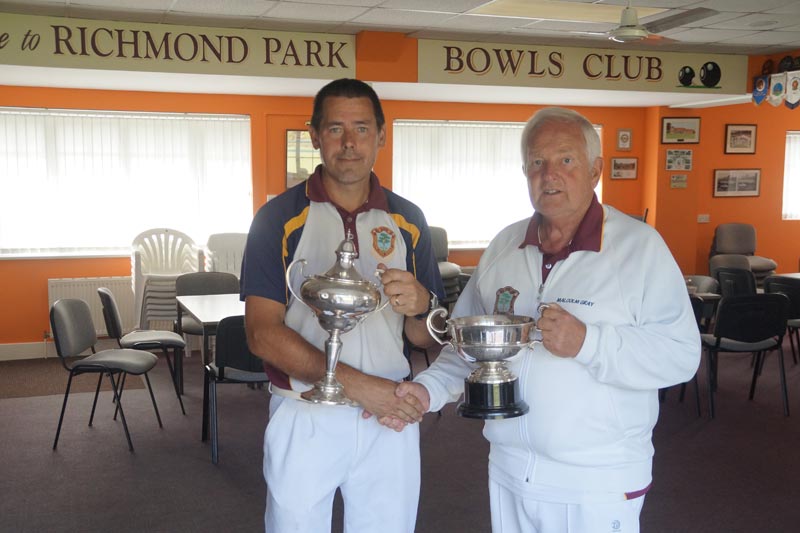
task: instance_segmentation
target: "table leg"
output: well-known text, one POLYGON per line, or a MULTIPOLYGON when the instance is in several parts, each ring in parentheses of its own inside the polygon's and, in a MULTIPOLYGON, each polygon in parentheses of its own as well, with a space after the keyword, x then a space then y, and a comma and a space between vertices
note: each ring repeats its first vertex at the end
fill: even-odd
POLYGON ((209 374, 205 369, 205 365, 208 364, 209 355, 209 334, 204 325, 203 329, 202 350, 201 358, 202 362, 204 379, 203 402, 203 413, 201 437, 201 441, 205 442, 208 438, 209 424, 209 400, 208 396, 209 380, 209 374))
MULTIPOLYGON (((181 349, 179 356, 175 356, 175 376, 177 383, 179 394, 183 395, 184 391, 183 368, 183 359, 186 355, 185 351, 181 349)), ((182 337, 183 337, 182 326, 182 307, 179 303, 177 306, 177 310, 176 333, 182 337)))

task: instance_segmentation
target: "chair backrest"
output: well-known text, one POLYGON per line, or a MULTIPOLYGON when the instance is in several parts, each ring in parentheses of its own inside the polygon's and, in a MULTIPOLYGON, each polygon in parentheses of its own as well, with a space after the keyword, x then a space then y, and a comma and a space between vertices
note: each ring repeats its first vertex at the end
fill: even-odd
POLYGON ((122 319, 114 295, 108 288, 102 287, 97 289, 98 295, 101 301, 106 330, 109 336, 119 341, 122 336, 122 319))
POLYGON ((234 274, 238 277, 241 271, 241 265, 248 233, 218 233, 209 236, 206 245, 206 250, 205 271, 211 271, 226 272, 234 274))
POLYGON ((750 263, 746 255, 740 254, 722 254, 714 256, 709 259, 709 275, 712 277, 717 278, 716 273, 719 268, 727 268, 750 269, 750 263))
POLYGON ((767 277, 764 281, 764 289, 765 293, 780 293, 786 295, 790 301, 790 305, 788 314, 788 318, 793 319, 800 318, 800 278, 786 277, 778 275, 767 277))
POLYGON ((223 319, 217 324, 216 347, 214 354, 214 360, 219 372, 220 377, 224 378, 224 368, 234 368, 241 371, 257 373, 264 373, 263 361, 251 353, 248 347, 243 316, 231 316, 223 319))
POLYGON ((756 294, 756 283, 754 275, 749 269, 731 268, 719 268, 716 272, 717 280, 719 283, 721 297, 756 294))
POLYGON ((239 281, 236 275, 226 272, 191 272, 179 276, 176 280, 176 296, 182 296, 197 295, 228 294, 239 293, 239 281))
POLYGON ((723 297, 720 301, 715 320, 714 334, 717 338, 722 337, 741 342, 755 342, 773 338, 782 338, 785 333, 789 301, 785 295, 778 293, 723 297))
POLYGON ((50 318, 57 354, 61 357, 77 356, 94 346, 97 341, 96 331, 92 320, 91 311, 87 303, 79 299, 58 299, 52 306, 50 310, 50 318))
POLYGON ((447 233, 445 229, 440 227, 430 226, 429 228, 432 241, 432 246, 434 253, 437 262, 445 262, 448 260, 449 252, 447 233))
POLYGON ((756 234, 755 229, 751 224, 739 223, 726 223, 717 226, 712 244, 712 255, 721 254, 733 254, 754 255, 756 247, 756 234))
POLYGON ((199 267, 198 262, 198 252, 193 240, 180 231, 166 228, 155 228, 141 233, 133 240, 132 247, 134 258, 134 269, 139 269, 139 273, 150 274, 176 274, 197 271, 199 267))

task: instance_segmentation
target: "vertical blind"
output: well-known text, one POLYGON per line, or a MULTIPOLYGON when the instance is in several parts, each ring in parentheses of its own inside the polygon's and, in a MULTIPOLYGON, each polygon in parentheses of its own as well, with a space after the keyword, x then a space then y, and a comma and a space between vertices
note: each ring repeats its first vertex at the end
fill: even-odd
MULTIPOLYGON (((393 124, 393 189, 419 206, 423 211, 430 225, 443 227, 447 230, 449 245, 454 248, 484 248, 498 232, 508 225, 532 214, 526 178, 523 172, 520 145, 524 123, 396 120, 393 124)), ((594 126, 600 135, 600 126, 594 126)))
POLYGON ((784 174, 782 218, 795 220, 800 219, 800 131, 788 131, 786 137, 785 165, 784 174))
POLYGON ((524 123, 436 121, 398 121, 393 122, 393 189, 418 205, 423 211, 430 225, 443 227, 447 230, 450 247, 484 247, 504 226, 531 215, 531 209, 520 153, 520 138, 524 123))
POLYGON ((252 175, 249 116, 131 113, 61 110, 1 108, 0 113, 0 186, 4 192, 0 197, 0 257, 68 255, 104 255, 127 254, 135 236, 150 228, 167 227, 182 231, 201 244, 210 233, 247 230, 252 217, 252 175))

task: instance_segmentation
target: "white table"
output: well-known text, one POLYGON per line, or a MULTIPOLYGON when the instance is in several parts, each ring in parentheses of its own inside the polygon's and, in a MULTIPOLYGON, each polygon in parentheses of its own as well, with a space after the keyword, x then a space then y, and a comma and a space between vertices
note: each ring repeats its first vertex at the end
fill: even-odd
MULTIPOLYGON (((177 321, 178 333, 182 335, 181 324, 182 316, 184 312, 190 315, 202 325, 203 329, 202 356, 204 366, 207 362, 206 359, 209 352, 209 336, 213 334, 218 323, 225 317, 244 315, 245 307, 244 302, 240 301, 238 293, 230 294, 200 295, 177 296, 178 307, 177 311, 178 315, 177 321)), ((180 359, 176 364, 176 372, 179 382, 179 390, 183 394, 183 363, 180 359)))

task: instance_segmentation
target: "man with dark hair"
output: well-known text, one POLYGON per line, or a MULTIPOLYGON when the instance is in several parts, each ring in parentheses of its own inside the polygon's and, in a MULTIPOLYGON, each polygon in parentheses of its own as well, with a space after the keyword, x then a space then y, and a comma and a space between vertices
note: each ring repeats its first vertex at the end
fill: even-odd
POLYGON ((372 168, 386 137, 383 112, 377 96, 369 86, 359 80, 341 79, 328 84, 316 95, 310 133, 314 147, 320 149, 322 161, 308 181, 292 188, 261 207, 252 222, 242 267, 241 296, 246 302, 246 328, 250 350, 263 359, 271 381, 270 419, 265 433, 263 469, 268 491, 264 526, 269 533, 330 531, 334 493, 340 488, 345 506, 345 530, 350 533, 413 532, 416 518, 420 478, 418 424, 424 409, 415 397, 399 398, 393 394, 397 383, 411 372, 404 352, 403 333, 416 345, 428 345, 432 342, 423 319, 443 290, 426 220, 418 207, 381 186, 372 168), (358 254, 354 267, 367 278, 380 269, 383 290, 391 305, 372 315, 342 337, 342 350, 336 373, 346 396, 364 408, 323 405, 306 402, 300 394, 325 375, 324 344, 328 336, 305 305, 289 297, 285 279, 286 267, 296 258, 306 259, 305 273, 324 273, 334 264, 336 249, 349 231, 355 238, 358 254), (406 431, 396 432, 380 425, 376 418, 391 414, 411 425, 406 431))

